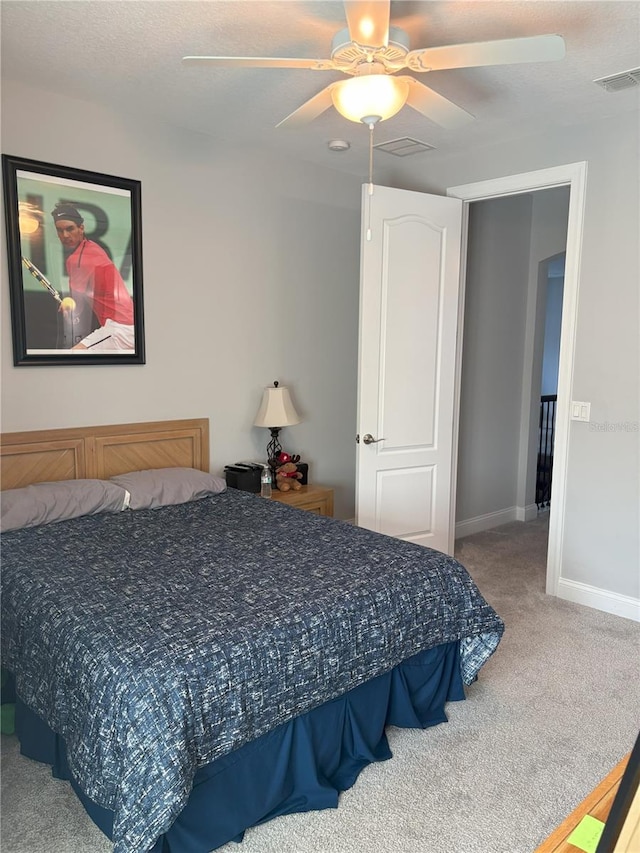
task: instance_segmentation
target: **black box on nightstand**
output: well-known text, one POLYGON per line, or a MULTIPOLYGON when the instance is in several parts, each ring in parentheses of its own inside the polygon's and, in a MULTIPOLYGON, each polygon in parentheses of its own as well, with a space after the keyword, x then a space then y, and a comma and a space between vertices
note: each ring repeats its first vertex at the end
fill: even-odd
POLYGON ((226 482, 228 487, 260 494, 261 488, 261 473, 263 469, 263 465, 248 463, 237 463, 234 465, 225 466, 224 470, 226 482))

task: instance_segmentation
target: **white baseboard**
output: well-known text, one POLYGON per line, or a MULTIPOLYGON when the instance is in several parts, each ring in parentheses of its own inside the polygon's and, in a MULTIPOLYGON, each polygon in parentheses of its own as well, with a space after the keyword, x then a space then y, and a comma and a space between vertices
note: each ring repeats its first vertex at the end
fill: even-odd
POLYGON ((455 539, 462 538, 469 535, 491 529, 495 527, 515 521, 521 521, 525 522, 530 521, 536 518, 538 514, 538 509, 536 504, 532 504, 523 507, 519 506, 515 506, 485 514, 472 518, 457 522, 455 526, 455 539))
POLYGON ((469 535, 491 529, 498 526, 517 520, 517 507, 514 506, 509 508, 485 514, 456 523, 455 528, 455 539, 462 538, 469 535))
POLYGON ((562 599, 588 606, 602 611, 640 622, 640 600, 635 598, 563 578, 559 578, 557 596, 562 599))
POLYGON ((536 503, 522 507, 518 506, 516 508, 516 520, 526 522, 534 520, 538 514, 538 508, 536 503))

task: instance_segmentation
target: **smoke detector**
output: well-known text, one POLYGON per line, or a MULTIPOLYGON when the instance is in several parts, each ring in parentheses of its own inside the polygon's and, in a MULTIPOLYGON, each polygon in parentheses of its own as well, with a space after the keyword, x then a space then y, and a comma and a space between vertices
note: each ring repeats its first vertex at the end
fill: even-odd
POLYGON ((347 140, 335 139, 331 140, 327 143, 330 150, 334 152, 342 152, 346 151, 350 148, 350 144, 347 140))

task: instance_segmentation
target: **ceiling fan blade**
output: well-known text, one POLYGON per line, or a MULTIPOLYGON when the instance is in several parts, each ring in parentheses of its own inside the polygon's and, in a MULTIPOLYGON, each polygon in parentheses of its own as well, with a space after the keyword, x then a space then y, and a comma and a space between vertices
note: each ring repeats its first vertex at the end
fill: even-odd
POLYGON ((281 127, 285 125, 288 127, 294 127, 304 125, 309 123, 320 115, 333 104, 331 91, 336 84, 332 83, 302 105, 284 119, 277 124, 276 127, 281 127))
POLYGON ((444 46, 411 51, 406 58, 406 66, 415 72, 495 65, 559 60, 565 57, 565 40, 559 35, 542 35, 538 36, 444 46))
POLYGON ((390 0, 344 0, 344 4, 350 39, 360 45, 366 47, 383 47, 388 45, 389 35, 390 9, 390 0))
POLYGON ((316 70, 333 70, 335 66, 331 59, 286 58, 266 57, 234 57, 212 56, 186 56, 181 59, 184 66, 205 66, 261 68, 302 68, 316 70))
POLYGON ((474 119, 473 115, 437 93, 428 87, 411 77, 405 76, 397 78, 409 83, 409 93, 406 104, 441 126, 450 129, 456 129, 465 125, 474 119))

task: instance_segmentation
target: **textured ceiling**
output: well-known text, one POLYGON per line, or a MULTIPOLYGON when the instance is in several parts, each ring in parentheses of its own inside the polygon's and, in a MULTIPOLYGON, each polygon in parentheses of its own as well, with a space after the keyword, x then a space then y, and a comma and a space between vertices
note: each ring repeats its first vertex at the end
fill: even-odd
MULTIPOLYGON (((2 77, 81 99, 107 103, 138 117, 145 115, 229 141, 275 148, 288 155, 361 175, 367 173, 367 128, 344 120, 331 108, 306 128, 275 129, 276 123, 341 74, 309 70, 184 68, 180 57, 197 54, 326 58, 330 53, 332 36, 346 25, 341 1, 301 2, 297 0, 169 0, 2 0, 2 77), (335 138, 349 139, 353 147, 347 153, 330 153, 326 141, 335 138)), ((546 125, 574 125, 638 108, 640 88, 608 94, 591 80, 640 66, 640 2, 557 0, 440 1, 395 0, 391 5, 392 24, 408 31, 412 48, 552 33, 564 36, 568 55, 559 62, 441 71, 415 76, 477 117, 475 122, 461 130, 444 130, 408 107, 376 128, 376 143, 408 135, 450 153, 470 150, 499 138, 517 139, 546 125)), ((393 157, 394 166, 408 168, 427 152, 403 160, 393 157)))

